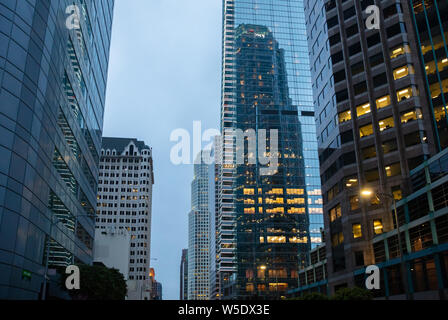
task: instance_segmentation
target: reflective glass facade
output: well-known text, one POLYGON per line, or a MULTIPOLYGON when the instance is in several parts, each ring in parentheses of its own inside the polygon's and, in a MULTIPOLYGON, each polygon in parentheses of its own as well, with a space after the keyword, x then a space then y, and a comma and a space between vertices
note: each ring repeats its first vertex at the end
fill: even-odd
MULTIPOLYGON (((310 246, 321 243, 319 229, 322 225, 322 206, 316 136, 304 12, 302 1, 284 1, 264 0, 238 1, 224 0, 222 131, 227 129, 256 130, 266 129, 270 141, 269 130, 277 129, 279 141, 279 170, 273 175, 261 175, 260 170, 261 164, 251 164, 247 161, 251 155, 245 150, 245 163, 237 165, 225 162, 219 170, 218 195, 220 202, 218 210, 219 240, 217 244, 218 257, 217 268, 222 274, 219 279, 222 285, 219 291, 224 298, 280 298, 287 290, 297 286, 297 274, 299 266, 306 263, 310 246)), ((232 142, 225 137, 223 143, 223 157, 227 158, 232 142)))
POLYGON ((10 0, 0 2, 0 276, 0 299, 37 299, 40 295, 44 271, 46 244, 50 245, 49 268, 76 263, 91 263, 94 231, 94 220, 89 216, 95 214, 99 154, 102 134, 104 104, 114 1, 94 1, 90 0, 52 1, 48 0, 34 1, 10 0), (80 19, 79 28, 72 22, 75 7, 79 13, 80 19))
POLYGON ((430 105, 432 109, 434 118, 436 141, 440 151, 448 146, 448 119, 447 115, 448 97, 448 22, 446 18, 448 14, 448 2, 441 0, 411 0, 412 10, 412 14, 417 33, 417 37, 418 43, 421 49, 421 58, 425 67, 425 80, 430 99, 430 105))

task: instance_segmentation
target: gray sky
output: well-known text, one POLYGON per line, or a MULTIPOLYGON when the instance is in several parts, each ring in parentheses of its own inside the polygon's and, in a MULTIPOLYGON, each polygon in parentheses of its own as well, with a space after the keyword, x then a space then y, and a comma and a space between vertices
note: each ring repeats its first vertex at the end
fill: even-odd
POLYGON ((190 185, 194 169, 189 165, 173 166, 170 161, 170 150, 176 144, 169 141, 171 132, 180 127, 192 132, 193 121, 201 119, 203 129, 218 128, 220 107, 221 22, 221 0, 116 0, 104 128, 104 136, 137 138, 144 141, 153 148, 155 181, 153 197, 151 257, 158 260, 150 262, 156 271, 156 279, 162 283, 164 299, 179 299, 179 271, 181 250, 187 247, 188 212, 190 208, 190 185))

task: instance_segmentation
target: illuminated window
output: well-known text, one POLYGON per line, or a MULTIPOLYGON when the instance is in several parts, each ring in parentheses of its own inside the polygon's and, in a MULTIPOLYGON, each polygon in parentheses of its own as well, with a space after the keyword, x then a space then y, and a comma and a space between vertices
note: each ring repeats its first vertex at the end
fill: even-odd
POLYGON ((341 217, 342 215, 342 213, 340 204, 337 205, 337 206, 331 209, 329 213, 330 215, 330 221, 333 222, 337 219, 341 217))
POLYGON ((246 285, 246 292, 254 292, 255 289, 254 284, 250 283, 249 283, 247 284, 246 285))
POLYGON ((415 110, 403 113, 401 116, 401 122, 403 123, 407 123, 411 121, 414 121, 418 119, 422 119, 423 118, 422 113, 420 108, 416 108, 415 110))
POLYGON ((387 119, 380 120, 379 125, 380 131, 383 131, 394 127, 394 121, 393 117, 389 117, 391 118, 385 118, 387 119))
POLYGON ((308 239, 307 237, 300 238, 298 237, 291 237, 293 238, 289 238, 289 242, 292 243, 307 243, 308 239))
POLYGON ((270 199, 272 198, 266 198, 265 201, 266 204, 282 204, 284 203, 284 199, 282 198, 270 199))
POLYGON ((244 208, 244 213, 247 214, 255 214, 255 208, 251 207, 252 208, 244 208))
POLYGON ((267 242, 270 243, 286 243, 286 237, 284 236, 268 236, 267 238, 267 242))
POLYGON ((281 195, 283 195, 283 189, 279 188, 275 188, 270 191, 266 193, 268 194, 281 195))
POLYGON ((264 237, 260 237, 259 239, 260 243, 264 243, 264 237))
POLYGON ((351 119, 351 112, 352 111, 349 110, 339 113, 339 123, 344 123, 342 122, 350 121, 351 119))
POLYGON ((305 212, 305 208, 296 208, 292 207, 294 208, 289 208, 288 211, 289 214, 304 214, 305 212))
POLYGON ((245 199, 244 202, 244 204, 249 205, 251 205, 255 204, 255 200, 251 199, 245 199))
POLYGON ((437 122, 438 122, 445 119, 446 115, 446 114, 448 110, 442 106, 439 106, 434 108, 434 115, 437 122))
POLYGON ((360 117, 371 112, 370 105, 369 103, 365 104, 364 104, 357 107, 357 116, 360 117))
POLYGON ((396 163, 391 165, 385 168, 387 176, 389 177, 396 176, 401 174, 401 170, 400 163, 396 163))
POLYGON ((286 283, 269 283, 269 291, 273 292, 280 291, 286 291, 288 287, 288 284, 286 283))
POLYGON ((287 194, 290 195, 304 195, 304 189, 287 189, 287 194))
POLYGON ((295 198, 293 199, 287 199, 287 203, 290 204, 305 204, 305 199, 303 198, 295 198))
POLYGON ((398 201, 402 199, 403 197, 401 189, 395 189, 397 190, 393 190, 392 193, 394 197, 395 200, 398 201))
POLYGON ((414 73, 413 68, 412 66, 403 66, 394 70, 393 75, 394 75, 394 79, 397 80, 407 76, 414 73))
POLYGON ((399 102, 404 100, 409 99, 413 96, 413 91, 411 87, 407 88, 397 91, 397 98, 399 102))
POLYGON ((406 53, 410 53, 411 52, 410 48, 408 44, 403 44, 398 47, 393 48, 391 51, 391 56, 390 54, 391 59, 394 59, 406 53))
POLYGON ((345 183, 344 183, 347 188, 349 188, 356 187, 358 184, 358 180, 356 176, 350 176, 352 177, 348 177, 345 179, 345 183))
POLYGON ((377 109, 385 108, 391 104, 391 100, 389 95, 382 97, 376 100, 376 105, 377 109))
POLYGON ((244 195, 254 195, 254 189, 250 189, 246 188, 244 190, 244 195))
POLYGON ((361 224, 353 224, 352 227, 353 238, 355 239, 363 237, 362 236, 362 231, 361 224))
POLYGON ((369 136, 373 134, 373 128, 372 124, 370 124, 365 126, 364 126, 359 129, 360 135, 361 138, 369 136))
POLYGON ((376 220, 374 220, 373 223, 374 227, 374 231, 375 235, 378 235, 383 233, 383 227, 382 220, 380 219, 376 220))
POLYGON ((266 212, 269 214, 284 213, 284 208, 282 207, 275 207, 277 208, 270 209, 266 209, 266 212))

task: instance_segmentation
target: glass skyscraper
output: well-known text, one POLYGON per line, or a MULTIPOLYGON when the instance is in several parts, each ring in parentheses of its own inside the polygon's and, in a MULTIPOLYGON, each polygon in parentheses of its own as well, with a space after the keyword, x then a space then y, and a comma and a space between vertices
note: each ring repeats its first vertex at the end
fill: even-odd
POLYGON ((101 147, 104 105, 114 1, 98 1, 86 0, 56 1, 46 0, 34 1, 11 0, 0 2, 0 275, 0 299, 38 299, 41 294, 45 264, 47 257, 50 268, 76 263, 92 263, 92 252, 99 154, 101 147), (48 257, 44 255, 47 244, 50 248, 48 257))
POLYGON ((219 201, 218 207, 217 256, 217 293, 222 299, 237 298, 280 298, 287 290, 297 286, 297 272, 300 266, 306 263, 310 247, 320 243, 320 229, 323 225, 318 156, 310 71, 303 4, 301 0, 282 2, 271 0, 224 0, 222 107, 222 151, 217 152, 224 160, 218 171, 217 197, 219 201), (254 156, 246 150, 244 154, 245 162, 237 165, 233 139, 225 135, 225 131, 234 129, 245 131, 267 129, 268 139, 266 154, 271 155, 275 150, 269 150, 270 130, 278 130, 278 171, 272 175, 260 174, 260 164, 252 164, 247 160, 254 156), (226 162, 230 158, 234 158, 234 162, 226 162))

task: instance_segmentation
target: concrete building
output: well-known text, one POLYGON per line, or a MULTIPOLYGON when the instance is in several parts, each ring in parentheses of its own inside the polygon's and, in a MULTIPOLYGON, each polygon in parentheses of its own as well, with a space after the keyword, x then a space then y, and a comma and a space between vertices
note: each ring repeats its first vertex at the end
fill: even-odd
POLYGON ((393 216, 393 201, 401 201, 413 193, 411 172, 425 161, 447 147, 446 87, 447 47, 445 39, 446 23, 442 18, 448 14, 446 2, 438 1, 403 1, 399 0, 373 1, 305 0, 305 7, 312 71, 322 185, 328 271, 329 293, 333 294, 338 289, 357 284, 356 270, 375 263, 374 242, 396 228, 397 224, 393 216), (366 11, 371 4, 379 8, 379 29, 367 27, 366 20, 369 15, 366 11), (369 190, 372 197, 361 198, 363 190, 369 190))
POLYGON ((188 255, 188 300, 209 300, 210 253, 209 248, 210 243, 209 228, 210 215, 209 208, 209 165, 202 160, 207 152, 202 150, 197 157, 194 166, 194 177, 191 186, 191 210, 188 217, 189 225, 188 236, 189 240, 188 255))
POLYGON ((129 281, 129 265, 130 257, 131 233, 126 229, 121 229, 112 228, 108 229, 96 229, 94 244, 94 262, 100 262, 109 268, 113 268, 119 270, 123 275, 125 280, 129 281))
MULTIPOLYGON (((94 218, 96 207, 96 191, 103 122, 106 84, 114 4, 113 0, 100 2, 91 0, 59 1, 0 1, 0 263, 0 299, 39 299, 42 295, 46 260, 52 273, 55 267, 63 267, 75 263, 91 264, 93 260, 94 218), (72 23, 69 15, 79 10, 79 25, 72 23), (69 5, 78 10, 72 9, 70 14, 66 14, 69 5)), ((48 292, 59 284, 52 281, 47 286, 48 292)))
POLYGON ((123 138, 110 138, 104 137, 101 151, 96 228, 100 231, 112 229, 127 230, 131 235, 131 241, 129 249, 129 263, 128 296, 129 300, 150 300, 150 283, 149 279, 150 265, 151 226, 152 206, 152 191, 154 180, 152 153, 152 149, 143 142, 135 139, 123 138))
POLYGON ((180 268, 180 285, 179 300, 188 300, 188 249, 184 249, 183 248, 182 253, 180 268))

